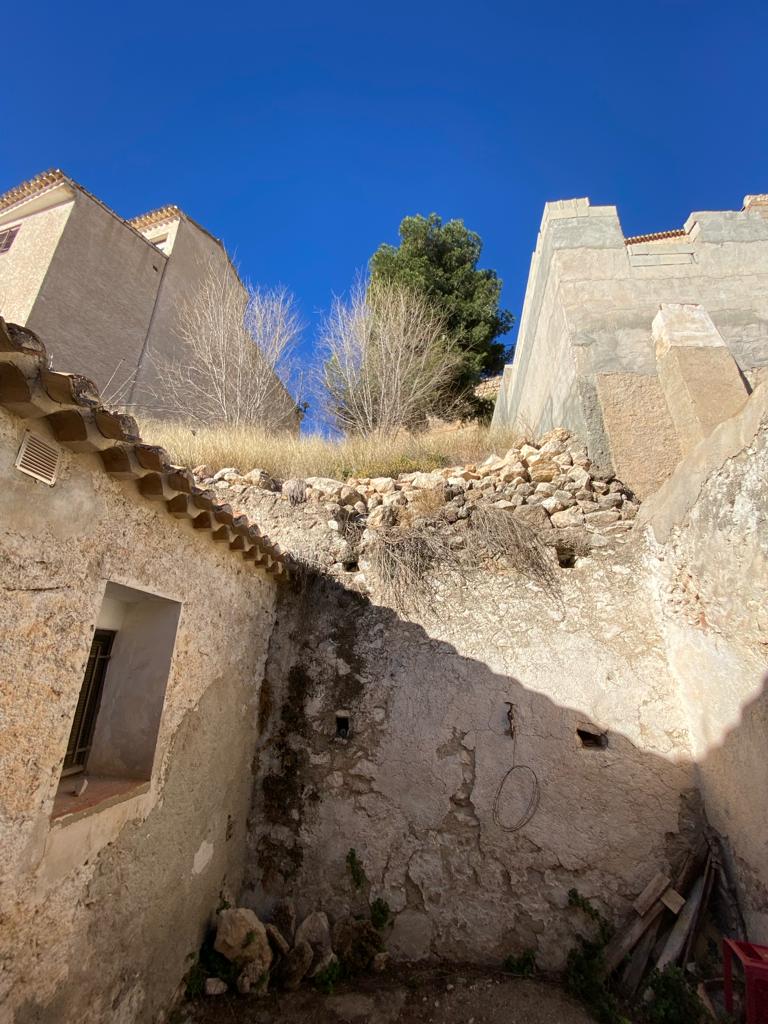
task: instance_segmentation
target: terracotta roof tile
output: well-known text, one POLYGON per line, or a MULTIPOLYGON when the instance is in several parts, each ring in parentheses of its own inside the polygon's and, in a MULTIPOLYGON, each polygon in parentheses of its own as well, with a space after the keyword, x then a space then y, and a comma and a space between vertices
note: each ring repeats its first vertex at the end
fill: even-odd
POLYGON ((629 237, 624 239, 625 245, 650 242, 671 238, 685 236, 687 233, 683 227, 679 229, 672 229, 664 231, 629 237))
POLYGON ((162 502, 172 517, 190 520, 195 529, 209 531, 215 541, 228 543, 230 550, 246 560, 279 577, 288 577, 287 555, 244 516, 235 514, 229 505, 217 502, 215 493, 198 486, 188 468, 172 465, 165 449, 142 442, 135 418, 104 408, 96 384, 83 376, 58 372, 49 368, 46 347, 34 332, 14 324, 7 324, 0 316, 0 405, 25 420, 45 420, 59 444, 72 451, 99 453, 105 472, 116 478, 134 480, 141 495, 148 500, 162 502))
POLYGON ((184 216, 183 211, 176 205, 170 204, 130 219, 127 222, 139 231, 142 231, 157 224, 184 216))
POLYGON ((50 169, 10 189, 0 196, 0 210, 7 208, 19 201, 30 197, 50 187, 71 180, 59 169, 50 169))

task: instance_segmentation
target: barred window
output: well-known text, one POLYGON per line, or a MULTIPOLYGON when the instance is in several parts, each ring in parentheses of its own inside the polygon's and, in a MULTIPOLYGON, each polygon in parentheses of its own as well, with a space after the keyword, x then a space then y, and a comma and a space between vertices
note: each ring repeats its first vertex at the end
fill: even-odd
POLYGON ((92 642, 83 683, 80 692, 65 757, 62 775, 70 775, 84 770, 92 744, 95 726, 115 632, 110 630, 97 629, 92 642))
POLYGON ((10 248, 19 230, 20 225, 11 228, 0 230, 0 254, 6 253, 10 248))

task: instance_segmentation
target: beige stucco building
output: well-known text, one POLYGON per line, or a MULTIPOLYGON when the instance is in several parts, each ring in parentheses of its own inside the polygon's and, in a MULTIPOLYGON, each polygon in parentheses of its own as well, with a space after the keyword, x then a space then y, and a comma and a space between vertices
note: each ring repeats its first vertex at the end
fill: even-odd
POLYGON ((593 459, 622 478, 642 497, 655 491, 693 444, 738 408, 754 386, 768 374, 768 196, 746 196, 742 211, 692 212, 683 228, 625 238, 615 206, 592 206, 587 198, 546 204, 529 275, 514 362, 506 368, 493 419, 496 425, 517 425, 536 434, 562 424, 587 441, 593 459), (686 379, 709 380, 710 393, 694 416, 702 419, 701 428, 692 427, 686 379), (699 305, 698 324, 657 320, 660 304, 699 305), (670 330, 675 336, 673 357, 668 357, 670 330), (679 355, 685 347, 685 370, 679 355))
MULTIPOLYGON (((167 206, 127 221, 61 171, 53 169, 0 195, 0 317, 27 327, 45 337, 57 337, 56 360, 70 371, 86 374, 121 403, 159 416, 180 416, 178 402, 163 388, 162 368, 183 350, 178 321, 180 306, 199 292, 209 274, 243 288, 222 243, 176 206, 167 206)), ((280 383, 275 389, 269 420, 274 429, 298 430, 300 415, 294 400, 280 383)))

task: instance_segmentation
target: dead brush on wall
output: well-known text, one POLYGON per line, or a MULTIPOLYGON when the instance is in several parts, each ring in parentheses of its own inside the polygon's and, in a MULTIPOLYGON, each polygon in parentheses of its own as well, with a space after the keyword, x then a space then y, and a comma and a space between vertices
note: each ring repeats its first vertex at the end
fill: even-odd
POLYGON ((461 586, 470 574, 487 569, 492 565, 520 574, 537 585, 551 597, 558 599, 558 593, 555 551, 543 541, 538 531, 518 521, 505 510, 491 508, 475 507, 460 532, 449 529, 446 519, 438 513, 430 518, 415 518, 409 508, 406 519, 396 526, 377 530, 367 549, 367 554, 383 600, 401 612, 414 613, 429 611, 434 607, 436 594, 441 585, 461 586))
POLYGON ((544 590, 554 595, 557 591, 556 559, 552 547, 544 543, 541 533, 502 509, 478 505, 473 510, 470 518, 467 539, 467 557, 473 561, 473 567, 478 569, 492 562, 518 573, 537 584, 544 590))

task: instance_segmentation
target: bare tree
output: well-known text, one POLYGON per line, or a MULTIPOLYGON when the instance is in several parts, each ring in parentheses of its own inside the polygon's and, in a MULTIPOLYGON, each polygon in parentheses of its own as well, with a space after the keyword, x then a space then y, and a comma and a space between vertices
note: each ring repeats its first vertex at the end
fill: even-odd
POLYGON ((171 359, 154 359, 158 382, 154 397, 170 410, 186 412, 191 419, 204 423, 261 424, 270 429, 295 422, 296 403, 285 387, 292 369, 292 354, 302 327, 291 294, 284 288, 263 289, 243 286, 231 269, 211 261, 200 287, 180 306, 176 330, 182 344, 171 359))
POLYGON ((444 404, 459 361, 459 354, 449 337, 443 320, 424 296, 401 285, 358 280, 348 300, 336 299, 321 331, 322 367, 320 373, 328 410, 336 425, 345 433, 367 436, 422 426, 428 414, 444 404))

